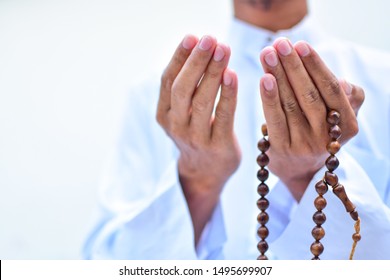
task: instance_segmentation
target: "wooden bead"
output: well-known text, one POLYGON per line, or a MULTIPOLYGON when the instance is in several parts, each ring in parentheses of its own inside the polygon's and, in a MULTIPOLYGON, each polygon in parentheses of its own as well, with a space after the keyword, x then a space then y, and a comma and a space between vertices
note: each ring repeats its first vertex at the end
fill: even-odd
POLYGON ((263 254, 267 251, 269 247, 267 242, 263 240, 261 240, 257 245, 258 250, 263 254))
POLYGON ((323 195, 328 191, 328 187, 324 181, 322 180, 321 180, 316 183, 315 188, 318 194, 323 195))
POLYGON ((265 153, 261 153, 257 158, 257 162, 259 166, 264 167, 268 165, 269 161, 269 157, 265 153))
POLYGON ((333 188, 333 193, 340 199, 346 209, 347 212, 352 212, 356 208, 354 204, 350 201, 346 193, 344 186, 340 184, 336 184, 338 185, 333 188))
POLYGON ((334 155, 340 150, 341 146, 339 142, 337 141, 331 141, 327 146, 327 150, 330 154, 334 155))
POLYGON ((317 241, 321 240, 325 235, 325 231, 322 227, 318 226, 317 226, 313 228, 312 233, 313 238, 317 241))
POLYGON ((328 170, 332 172, 336 169, 337 169, 339 165, 339 161, 337 157, 333 155, 330 155, 327 159, 325 163, 326 166, 328 170))
POLYGON ((338 125, 338 124, 340 120, 340 113, 336 112, 338 111, 332 110, 328 113, 327 118, 327 122, 331 125, 338 125))
POLYGON ((264 197, 257 200, 257 205, 260 210, 265 211, 269 206, 269 201, 265 198, 264 197))
POLYGON ((358 221, 359 217, 358 212, 355 210, 351 212, 350 211, 350 215, 354 221, 358 221))
POLYGON ((264 182, 268 179, 269 175, 269 171, 267 169, 263 168, 269 164, 269 157, 265 153, 270 147, 270 142, 265 138, 268 134, 267 125, 263 124, 261 128, 262 133, 264 137, 258 142, 258 149, 262 152, 257 158, 257 162, 261 169, 257 173, 257 177, 261 182, 258 186, 257 192, 261 197, 257 202, 257 206, 262 211, 258 214, 257 219, 261 226, 257 229, 258 236, 262 239, 257 245, 258 249, 261 254, 257 259, 260 260, 265 260, 269 259, 265 256, 265 253, 268 249, 268 244, 265 240, 269 234, 269 230, 265 225, 269 220, 269 216, 265 211, 269 206, 269 202, 264 196, 268 194, 269 188, 264 182))
POLYGON ((315 257, 317 257, 323 253, 324 249, 323 245, 319 242, 317 241, 313 243, 312 244, 310 249, 312 253, 315 257))
POLYGON ((260 226, 257 231, 258 236, 263 240, 268 237, 269 233, 269 231, 267 227, 265 226, 260 226))
POLYGON ((319 226, 326 222, 326 217, 324 213, 320 211, 316 211, 318 212, 315 212, 313 216, 313 221, 319 226))
POLYGON ((320 211, 324 209, 326 207, 327 203, 326 199, 320 196, 315 199, 314 204, 317 210, 320 211))
POLYGON ((339 126, 335 125, 336 126, 332 126, 329 130, 329 135, 332 139, 333 140, 338 140, 341 136, 341 130, 339 126))
POLYGON ((257 190, 258 194, 262 196, 266 196, 269 192, 269 187, 264 183, 260 183, 258 186, 257 190))
POLYGON ((270 146, 270 144, 268 140, 264 138, 262 138, 258 143, 258 149, 263 152, 269 151, 268 150, 270 146))
POLYGON ((325 173, 325 180, 327 184, 333 187, 337 185, 338 183, 338 176, 335 174, 331 172, 327 171, 325 173))
POLYGON ((256 259, 259 260, 268 260, 267 256, 263 255, 261 255, 256 259))
POLYGON ((259 170, 257 174, 257 178, 261 181, 263 182, 267 180, 269 176, 269 171, 266 169, 263 168, 259 170))
POLYGON ((352 236, 353 241, 357 242, 361 240, 361 235, 358 233, 354 233, 352 236))
POLYGON ((258 222, 262 225, 264 225, 269 221, 269 217, 267 213, 266 212, 262 212, 258 214, 257 218, 258 222))
POLYGON ((263 124, 261 128, 261 129, 263 136, 268 136, 268 132, 267 125, 265 124, 263 124))

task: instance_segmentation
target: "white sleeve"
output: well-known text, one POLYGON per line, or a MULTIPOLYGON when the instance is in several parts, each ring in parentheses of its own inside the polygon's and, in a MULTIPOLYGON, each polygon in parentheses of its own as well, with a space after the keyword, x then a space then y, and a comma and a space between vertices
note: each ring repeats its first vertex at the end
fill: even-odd
POLYGON ((211 219, 203 232, 198 246, 195 251, 193 229, 189 212, 180 186, 177 180, 176 162, 172 162, 163 176, 154 196, 119 209, 110 212, 107 218, 101 218, 100 224, 91 235, 85 248, 85 257, 89 259, 212 259, 222 259, 222 248, 226 238, 220 205, 218 205, 211 219))
POLYGON ((140 95, 130 95, 129 105, 126 111, 121 135, 117 145, 115 154, 99 193, 100 216, 93 231, 87 239, 84 249, 84 257, 88 259, 175 259, 220 258, 225 237, 222 215, 219 205, 215 210, 201 237, 198 248, 194 247, 194 234, 190 214, 178 179, 177 168, 177 158, 178 152, 173 143, 155 121, 155 103, 148 95, 149 89, 143 89, 140 95))
MULTIPOLYGON (((340 183, 344 185, 348 196, 355 205, 361 219, 361 233, 362 239, 358 243, 355 254, 355 259, 390 259, 390 250, 390 210, 378 193, 372 182, 360 165, 347 152, 341 152, 339 156, 341 164, 337 171, 340 183)), ((282 234, 270 247, 275 256, 280 259, 311 259, 310 246, 314 239, 311 234, 314 224, 312 217, 316 210, 313 201, 318 196, 314 187, 315 183, 324 177, 325 167, 316 174, 294 212, 288 225, 282 234)), ((348 259, 352 244, 352 236, 354 232, 354 222, 346 211, 340 200, 329 190, 325 197, 327 201, 327 206, 323 211, 327 218, 323 226, 326 232, 325 236, 321 241, 325 249, 320 258, 325 259, 348 259)))
POLYGON ((224 222, 221 203, 219 202, 214 211, 211 219, 208 223, 203 231, 197 247, 197 255, 199 259, 224 259, 223 250, 223 246, 227 239, 226 234, 226 230, 224 222))

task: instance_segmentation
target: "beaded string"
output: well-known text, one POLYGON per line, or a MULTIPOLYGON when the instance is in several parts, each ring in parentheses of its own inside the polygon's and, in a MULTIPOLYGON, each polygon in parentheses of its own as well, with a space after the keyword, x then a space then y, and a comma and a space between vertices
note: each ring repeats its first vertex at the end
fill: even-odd
POLYGON ((269 219, 269 217, 266 210, 269 206, 269 201, 264 197, 269 193, 269 188, 265 182, 269 176, 269 171, 265 168, 269 162, 269 158, 266 153, 270 146, 270 144, 267 138, 268 135, 267 126, 263 123, 262 128, 263 137, 258 143, 258 149, 262 152, 257 158, 257 162, 260 167, 257 174, 257 178, 259 179, 260 183, 257 190, 260 197, 257 201, 257 206, 261 212, 258 214, 257 219, 260 225, 258 229, 257 233, 260 238, 260 240, 257 245, 257 247, 260 253, 258 260, 266 260, 268 259, 265 254, 268 249, 268 244, 265 239, 269 236, 269 231, 266 225, 269 219))
POLYGON ((319 195, 316 199, 314 203, 317 210, 313 216, 313 220, 317 226, 313 229, 312 234, 316 241, 311 246, 311 251, 314 255, 313 260, 319 260, 319 255, 325 250, 319 240, 323 238, 325 234, 321 226, 326 220, 326 216, 322 211, 326 206, 326 201, 323 195, 327 192, 328 187, 332 187, 334 193, 341 201, 347 211, 355 222, 355 232, 352 236, 353 242, 352 249, 349 258, 352 261, 357 243, 361 238, 360 233, 360 219, 355 205, 351 202, 346 193, 344 186, 339 183, 338 176, 333 172, 339 167, 339 161, 335 155, 340 150, 341 145, 338 141, 341 136, 341 130, 338 125, 340 121, 340 113, 335 110, 330 110, 327 116, 327 121, 330 126, 329 131, 330 141, 327 146, 327 150, 330 154, 325 163, 327 170, 323 179, 316 184, 316 190, 319 195))
POLYGON ((314 256, 311 260, 319 260, 319 255, 321 255, 324 250, 324 247, 320 241, 325 235, 325 232, 321 225, 326 222, 326 217, 322 210, 326 207, 327 203, 326 199, 322 196, 328 191, 328 186, 321 180, 314 186, 319 196, 315 199, 314 204, 317 210, 313 216, 313 220, 316 225, 312 231, 312 235, 316 241, 311 244, 310 250, 314 256))
MULTIPOLYGON (((324 176, 315 186, 318 197, 314 200, 314 205, 317 211, 313 214, 313 220, 316 225, 311 232, 315 240, 311 245, 310 250, 314 256, 311 260, 320 260, 319 256, 324 252, 324 246, 320 241, 325 235, 325 231, 322 227, 326 220, 326 217, 322 210, 326 208, 327 202, 324 196, 327 192, 329 187, 332 187, 334 193, 342 202, 346 210, 355 222, 354 228, 356 232, 352 235, 353 243, 349 258, 352 261, 357 244, 361 240, 360 229, 360 219, 355 206, 349 199, 343 185, 339 183, 338 176, 333 172, 339 167, 339 161, 335 155, 340 150, 341 145, 338 141, 341 136, 341 130, 338 125, 340 120, 340 114, 334 110, 330 110, 327 116, 327 121, 330 126, 329 132, 330 140, 327 146, 327 150, 330 154, 325 163, 327 170, 324 176)), ((267 184, 265 183, 269 176, 269 171, 265 168, 269 163, 269 159, 266 153, 271 145, 267 139, 268 133, 266 124, 262 124, 262 131, 263 137, 258 143, 258 149, 262 152, 257 158, 257 162, 260 167, 256 177, 261 181, 258 187, 258 193, 260 197, 257 202, 257 206, 261 211, 257 218, 260 225, 257 232, 260 240, 257 246, 260 253, 258 260, 267 260, 265 253, 268 249, 268 244, 265 239, 269 234, 268 228, 265 226, 269 219, 266 209, 269 207, 269 202, 265 197, 269 191, 267 184)))

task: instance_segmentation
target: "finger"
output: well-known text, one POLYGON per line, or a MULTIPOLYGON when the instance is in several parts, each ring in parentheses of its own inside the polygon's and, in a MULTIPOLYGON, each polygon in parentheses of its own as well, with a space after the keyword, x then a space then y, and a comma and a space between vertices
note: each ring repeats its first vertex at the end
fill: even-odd
POLYGON ((183 40, 177 48, 173 56, 166 69, 165 69, 161 78, 160 96, 159 98, 157 110, 157 120, 161 123, 165 122, 165 118, 166 114, 170 108, 171 98, 171 90, 173 83, 182 67, 194 48, 198 40, 195 36, 191 35, 186 35, 183 40))
POLYGON ((210 139, 211 132, 210 127, 210 121, 214 107, 216 97, 221 84, 223 73, 227 66, 230 55, 230 48, 227 46, 222 44, 218 44, 215 50, 213 57, 206 70, 201 82, 196 90, 192 101, 191 118, 190 124, 195 133, 201 134, 210 139))
POLYGON ((355 113, 352 108, 345 93, 338 80, 328 68, 316 52, 305 42, 302 41, 294 45, 306 69, 319 91, 328 109, 335 109, 341 114, 340 123, 339 125, 343 132, 342 141, 344 139, 348 139, 356 134, 358 130, 355 113))
POLYGON ((171 103, 171 108, 170 113, 172 113, 173 121, 178 125, 188 125, 190 117, 190 111, 193 95, 198 84, 202 77, 213 54, 216 44, 215 38, 208 36, 204 36, 193 50, 179 73, 172 86, 171 103))
POLYGON ((281 102, 275 77, 270 74, 265 74, 260 81, 260 90, 264 113, 270 138, 270 143, 272 140, 272 146, 274 147, 289 146, 291 141, 289 135, 290 135, 285 113, 282 108, 281 102))
POLYGON ((237 101, 237 90, 238 86, 237 77, 236 73, 232 70, 227 68, 223 74, 223 82, 221 88, 221 93, 220 98, 218 102, 212 127, 212 131, 211 140, 216 139, 219 141, 224 141, 224 139, 231 139, 234 129, 234 115, 236 107, 237 101))
POLYGON ((360 109, 364 101, 365 97, 365 95, 363 89, 355 85, 349 84, 346 80, 342 79, 343 80, 339 80, 339 81, 345 92, 349 102, 352 107, 355 113, 356 117, 360 109))
POLYGON ((322 131, 325 117, 326 115, 326 107, 319 92, 305 68, 300 58, 288 39, 284 38, 281 38, 275 41, 274 46, 278 53, 279 58, 287 76, 289 82, 296 97, 300 107, 304 113, 307 120, 314 131, 322 131))
POLYGON ((309 126, 304 116, 297 100, 289 82, 285 72, 278 58, 276 50, 272 47, 268 47, 262 50, 260 55, 260 59, 264 69, 264 72, 272 74, 275 77, 278 89, 279 97, 282 108, 285 114, 291 137, 298 140, 301 136, 301 132, 295 128, 299 127, 300 128, 309 126))

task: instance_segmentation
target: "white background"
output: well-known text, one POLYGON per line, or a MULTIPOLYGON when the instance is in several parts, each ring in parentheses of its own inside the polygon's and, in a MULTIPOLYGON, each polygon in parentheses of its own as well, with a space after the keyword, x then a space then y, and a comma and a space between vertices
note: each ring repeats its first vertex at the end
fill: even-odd
MULTIPOLYGON (((115 138, 121 105, 125 95, 130 86, 146 76, 153 69, 161 70, 181 38, 188 32, 200 36, 206 32, 219 37, 232 12, 230 0, 151 0, 147 1, 119 0, 0 0, 0 259, 80 259, 80 249, 88 231, 96 202, 96 191, 106 158, 115 138)), ((388 35, 390 2, 383 0, 310 0, 311 11, 327 30, 338 36, 390 51, 390 39, 388 35)))

